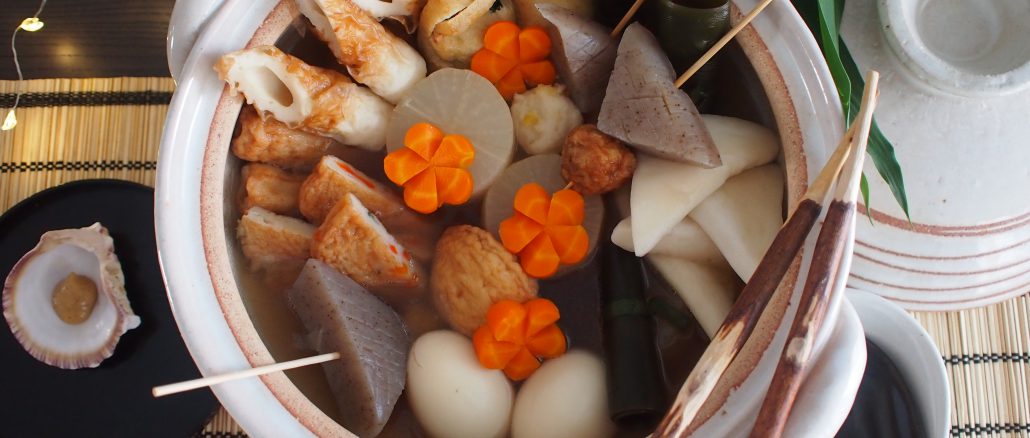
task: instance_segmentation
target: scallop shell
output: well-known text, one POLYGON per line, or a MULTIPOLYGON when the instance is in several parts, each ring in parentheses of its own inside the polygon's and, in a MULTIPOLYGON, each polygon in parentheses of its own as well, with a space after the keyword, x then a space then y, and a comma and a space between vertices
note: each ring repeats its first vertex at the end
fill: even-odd
POLYGON ((11 271, 4 284, 2 304, 4 316, 14 335, 28 353, 38 360, 53 366, 66 369, 93 368, 112 355, 121 336, 127 331, 139 326, 140 318, 133 313, 124 288, 124 277, 120 263, 114 251, 113 240, 101 224, 95 223, 91 227, 51 231, 43 234, 38 245, 23 256, 11 271), (69 324, 62 321, 53 309, 51 298, 55 286, 72 272, 88 277, 97 284, 98 294, 96 304, 87 320, 79 324, 69 324))

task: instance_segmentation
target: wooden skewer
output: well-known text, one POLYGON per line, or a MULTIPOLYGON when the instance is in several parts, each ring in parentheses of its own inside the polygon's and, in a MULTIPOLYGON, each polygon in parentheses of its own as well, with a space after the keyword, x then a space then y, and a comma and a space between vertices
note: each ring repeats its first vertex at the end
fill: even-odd
POLYGON ((630 8, 612 31, 610 35, 613 39, 617 38, 629 23, 632 18, 639 9, 643 4, 645 0, 635 0, 635 1, 630 8))
POLYGON ((856 203, 867 141, 875 106, 878 81, 878 72, 872 71, 866 81, 866 90, 863 100, 858 134, 855 140, 855 150, 851 157, 846 176, 838 184, 816 243, 816 251, 801 296, 798 309, 789 332, 780 360, 750 437, 778 437, 782 435, 811 358, 817 334, 822 326, 840 273, 849 231, 853 226, 856 212, 856 203))
POLYGON ((160 397, 236 380, 317 364, 339 359, 341 354, 334 352, 315 356, 288 361, 215 376, 206 377, 188 381, 154 387, 152 393, 154 397, 160 397))
MULTIPOLYGON (((763 0, 740 22, 732 28, 707 51, 687 70, 676 80, 674 84, 676 88, 680 88, 702 67, 745 27, 774 0, 763 0)), ((631 7, 631 12, 635 11, 631 7)))
POLYGON ((709 396, 724 373, 751 335, 762 313, 789 267, 799 255, 802 246, 820 214, 830 188, 837 179, 850 150, 861 119, 861 112, 842 139, 819 175, 815 178, 798 205, 779 232, 716 334, 682 387, 669 411, 656 430, 654 436, 671 437, 683 436, 700 409, 709 396))

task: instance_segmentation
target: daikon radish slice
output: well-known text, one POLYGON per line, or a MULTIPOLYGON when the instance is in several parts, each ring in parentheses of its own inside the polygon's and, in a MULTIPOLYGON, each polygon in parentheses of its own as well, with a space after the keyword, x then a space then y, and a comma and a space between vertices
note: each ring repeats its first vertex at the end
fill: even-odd
MULTIPOLYGON (((729 266, 722 254, 710 238, 695 221, 688 217, 676 225, 663 237, 649 254, 656 255, 666 255, 681 258, 708 265, 720 265, 729 266)), ((634 247, 631 230, 632 224, 632 218, 626 218, 616 225, 612 233, 612 242, 627 251, 634 252, 634 247)))
POLYGON ((745 282, 749 280, 762 257, 769 247, 783 223, 782 208, 784 177, 779 165, 771 164, 748 170, 730 179, 722 187, 696 207, 690 215, 712 240, 740 278, 745 282))
POLYGON ((650 255, 646 258, 657 270, 684 301, 707 335, 711 337, 720 327, 733 304, 742 285, 731 270, 727 266, 720 267, 708 266, 684 259, 661 255, 650 255))
POLYGON ((638 163, 632 182, 630 202, 633 219, 632 230, 635 254, 641 256, 648 254, 668 232, 706 198, 713 193, 729 178, 747 169, 771 162, 779 153, 779 143, 774 133, 763 126, 737 118, 711 115, 703 115, 704 122, 714 139, 722 159, 722 166, 708 169, 638 153, 638 163))

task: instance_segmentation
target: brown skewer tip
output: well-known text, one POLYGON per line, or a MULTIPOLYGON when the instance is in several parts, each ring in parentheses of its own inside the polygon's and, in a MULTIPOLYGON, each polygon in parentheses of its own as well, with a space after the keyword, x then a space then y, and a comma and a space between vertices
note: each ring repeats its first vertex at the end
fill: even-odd
MULTIPOLYGON (((821 212, 828 192, 840 175, 844 162, 849 156, 853 138, 864 117, 859 117, 848 131, 822 170, 779 232, 748 283, 731 309, 719 331, 713 336, 712 341, 681 388, 670 410, 659 425, 654 436, 665 437, 682 437, 724 373, 751 335, 762 313, 792 262, 800 255, 800 250, 821 212)), ((875 88, 875 77, 872 83, 875 88)))
POLYGON ((857 195, 873 113, 877 101, 878 74, 874 71, 869 74, 860 114, 856 119, 858 126, 854 145, 855 149, 838 183, 817 241, 810 269, 803 288, 797 312, 788 333, 779 362, 750 437, 778 437, 782 435, 811 358, 817 334, 822 326, 828 309, 834 297, 834 289, 844 269, 842 265, 851 230, 854 225, 857 195))
POLYGON ((774 0, 763 0, 746 16, 723 36, 674 82, 675 88, 680 88, 702 67, 709 61, 731 40, 741 31, 769 5, 774 0))

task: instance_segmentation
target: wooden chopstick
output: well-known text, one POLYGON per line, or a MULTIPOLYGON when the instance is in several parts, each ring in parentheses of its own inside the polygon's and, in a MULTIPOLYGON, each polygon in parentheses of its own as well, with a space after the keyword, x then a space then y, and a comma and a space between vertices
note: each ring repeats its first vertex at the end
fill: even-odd
POLYGON ((847 159, 858 124, 857 119, 855 123, 850 127, 820 173, 813 181, 798 205, 780 230, 718 331, 681 388, 672 406, 656 430, 654 437, 682 436, 730 364, 751 335, 762 313, 789 267, 800 253, 800 249, 813 227, 820 214, 830 188, 839 176, 843 163, 847 159))
POLYGON ((280 371, 312 365, 339 359, 340 355, 337 351, 320 355, 267 365, 219 375, 201 378, 188 381, 154 387, 151 393, 155 398, 196 389, 230 381, 267 374, 280 371))
POLYGON ((866 80, 866 87, 860 114, 856 119, 861 121, 845 177, 838 183, 817 240, 813 258, 800 300, 799 305, 773 378, 751 433, 751 437, 778 437, 782 435, 811 358, 816 336, 823 324, 841 268, 850 229, 854 224, 857 197, 868 136, 877 99, 878 73, 872 70, 866 80))

